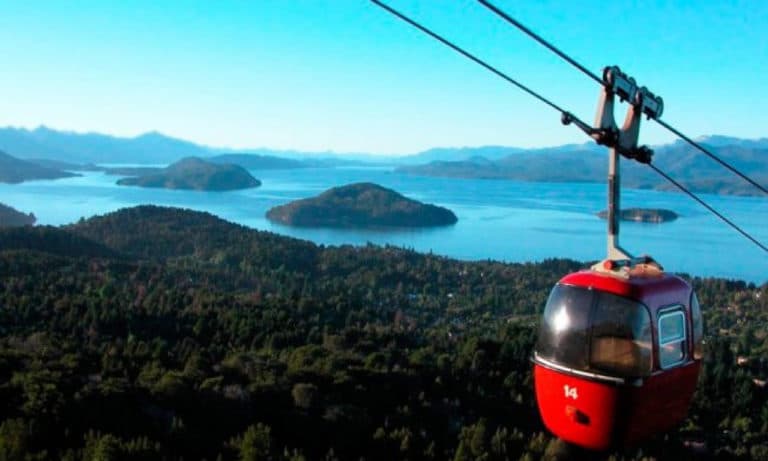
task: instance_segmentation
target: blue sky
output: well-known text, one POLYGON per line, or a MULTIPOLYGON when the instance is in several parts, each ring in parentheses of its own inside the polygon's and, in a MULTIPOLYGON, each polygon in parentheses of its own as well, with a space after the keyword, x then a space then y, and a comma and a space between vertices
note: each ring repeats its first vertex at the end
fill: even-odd
MULTIPOLYGON (((410 153, 437 146, 508 145, 530 147, 586 141, 574 127, 561 127, 557 113, 364 0, 141 1, 83 1, 0 1, 0 108, 0 124, 33 128, 41 124, 57 129, 131 136, 152 130, 210 145, 393 154, 410 153)), ((496 0, 496 4, 599 73, 604 65, 616 64, 665 99, 664 119, 691 136, 716 133, 751 138, 768 136, 768 87, 768 2, 709 1, 583 2, 496 0)), ((593 120, 598 86, 471 0, 440 1, 391 0, 390 4, 492 63, 589 121, 593 120)), ((653 124, 645 124, 640 140, 654 145, 675 139, 653 124)))

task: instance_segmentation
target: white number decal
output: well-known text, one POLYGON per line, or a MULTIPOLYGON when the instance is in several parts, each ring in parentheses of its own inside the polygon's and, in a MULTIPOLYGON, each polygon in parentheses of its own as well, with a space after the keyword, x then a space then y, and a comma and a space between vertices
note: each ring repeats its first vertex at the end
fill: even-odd
POLYGON ((578 395, 577 388, 575 387, 571 387, 568 385, 564 385, 564 390, 566 399, 567 398, 572 398, 572 399, 576 400, 578 399, 578 395))

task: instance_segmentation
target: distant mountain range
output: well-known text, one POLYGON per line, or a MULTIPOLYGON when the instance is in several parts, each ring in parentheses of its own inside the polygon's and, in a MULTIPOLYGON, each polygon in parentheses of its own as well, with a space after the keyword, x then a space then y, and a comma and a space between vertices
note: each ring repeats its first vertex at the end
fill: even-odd
POLYGON ((334 160, 334 164, 343 161, 347 163, 364 161, 373 162, 379 157, 367 154, 338 154, 331 152, 308 152, 259 148, 237 150, 200 145, 192 142, 167 136, 157 132, 150 132, 132 138, 118 137, 96 133, 80 133, 54 130, 44 126, 32 130, 12 127, 0 128, 0 149, 20 159, 40 159, 77 164, 168 164, 187 157, 204 157, 227 156, 242 154, 273 158, 304 160, 312 160, 326 166, 334 160))
MULTIPOLYGON (((338 154, 331 152, 302 152, 260 148, 237 150, 205 146, 153 132, 132 138, 123 138, 94 133, 85 134, 58 131, 42 126, 33 130, 17 128, 0 128, 0 149, 19 159, 34 159, 38 167, 49 168, 48 174, 65 174, 60 170, 94 169, 93 163, 169 164, 188 157, 203 158, 215 163, 233 163, 250 170, 325 167, 344 165, 381 164, 397 166, 402 173, 463 178, 509 179, 522 181, 603 182, 606 175, 606 149, 593 143, 576 144, 534 149, 499 146, 448 148, 435 148, 412 155, 389 157, 364 154, 338 154)), ((683 141, 655 147, 654 163, 694 191, 730 194, 755 194, 756 190, 683 141)), ((696 139, 760 183, 768 185, 768 138, 746 139, 715 135, 696 139)), ((629 161, 623 161, 623 184, 628 187, 670 190, 674 187, 664 182, 650 169, 629 161)), ((0 180, 14 183, 29 177, 25 175, 2 179, 23 167, 18 164, 12 168, 0 168, 0 180)), ((127 174, 121 170, 109 170, 115 174, 127 174)))
MULTIPOLYGON (((494 159, 478 156, 456 161, 435 161, 420 165, 405 165, 398 168, 398 172, 418 175, 463 178, 502 179, 543 182, 605 182, 607 173, 607 149, 598 147, 572 150, 573 146, 518 152, 494 159)), ((656 147, 652 163, 695 192, 741 195, 760 195, 759 191, 686 143, 678 142, 672 144, 656 147)), ((768 186, 768 140, 742 140, 719 136, 702 139, 703 143, 720 157, 759 183, 768 186)), ((625 187, 664 190, 676 190, 675 186, 669 183, 644 165, 625 159, 621 162, 622 168, 622 183, 625 187)), ((463 153, 473 153, 464 149, 463 153)))
POLYGON ((399 164, 409 165, 440 161, 444 162, 469 160, 473 158, 483 158, 489 160, 497 160, 520 154, 532 154, 551 155, 567 153, 567 154, 593 152, 600 152, 605 149, 594 143, 585 143, 539 148, 526 148, 503 146, 488 146, 452 148, 448 147, 433 148, 416 154, 397 157, 393 160, 399 164))
POLYGON ((79 133, 58 131, 42 126, 32 130, 13 128, 0 128, 0 149, 21 159, 38 158, 74 163, 139 163, 148 164, 169 163, 184 157, 195 156, 210 156, 212 152, 208 148, 186 141, 169 137, 156 132, 151 132, 132 138, 123 138, 95 133, 79 133))
MULTIPOLYGON (((750 139, 745 139, 720 135, 712 135, 708 136, 703 136, 694 140, 711 147, 736 146, 757 149, 768 149, 768 138, 750 139)), ((678 144, 686 144, 685 141, 680 140, 675 143, 678 144)))

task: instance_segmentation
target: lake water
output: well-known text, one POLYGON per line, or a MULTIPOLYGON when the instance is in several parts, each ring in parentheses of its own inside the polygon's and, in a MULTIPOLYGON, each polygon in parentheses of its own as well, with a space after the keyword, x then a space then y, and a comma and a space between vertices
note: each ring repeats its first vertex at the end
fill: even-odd
MULTIPOLYGON (((355 168, 281 170, 251 172, 264 183, 255 189, 227 192, 199 192, 116 186, 117 177, 97 172, 82 172, 83 176, 50 181, 32 181, 16 185, 0 184, 0 201, 25 212, 34 212, 40 224, 58 225, 140 204, 153 204, 202 210, 250 227, 330 245, 351 244, 390 244, 467 260, 489 259, 513 262, 536 261, 557 256, 585 261, 600 259, 605 255, 605 222, 594 215, 605 207, 606 187, 602 184, 522 183, 507 181, 431 178, 398 174, 387 168, 355 168), (393 189, 411 198, 453 209, 460 221, 454 226, 424 230, 372 231, 292 228, 271 223, 263 217, 269 208, 292 200, 313 196, 331 187, 361 181, 371 181, 393 189)), ((683 194, 649 191, 623 190, 622 207, 670 208, 681 216, 675 221, 663 224, 621 223, 621 245, 634 254, 651 254, 670 271, 706 276, 734 278, 760 283, 768 282, 768 255, 683 194)), ((760 197, 732 197, 703 194, 705 200, 764 243, 768 242, 768 199, 760 197)))

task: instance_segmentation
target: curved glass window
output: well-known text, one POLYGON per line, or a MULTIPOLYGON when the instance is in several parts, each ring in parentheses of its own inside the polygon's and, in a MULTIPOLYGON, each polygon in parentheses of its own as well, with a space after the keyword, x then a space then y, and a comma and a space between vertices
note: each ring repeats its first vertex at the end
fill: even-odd
POLYGON ((651 371, 652 357, 651 320, 646 308, 640 303, 600 291, 565 285, 557 285, 550 294, 540 328, 536 352, 541 358, 569 368, 613 376, 636 377, 648 375, 651 371))
POLYGON ((589 330, 589 317, 593 300, 593 294, 591 290, 563 285, 556 285, 549 296, 540 328, 536 350, 537 354, 546 359, 570 368, 583 369, 588 369, 587 351, 589 330))
POLYGON ((686 345, 686 338, 685 317, 681 309, 676 311, 663 313, 659 318, 658 324, 659 338, 659 360, 661 368, 667 368, 681 363, 685 359, 686 345))
POLYGON ((652 338, 650 317, 644 306, 637 302, 613 295, 600 292, 596 294, 597 302, 593 311, 590 365, 594 369, 610 373, 616 373, 622 376, 642 376, 650 373, 652 362, 652 338))

